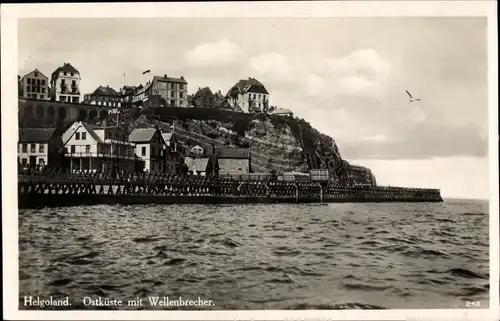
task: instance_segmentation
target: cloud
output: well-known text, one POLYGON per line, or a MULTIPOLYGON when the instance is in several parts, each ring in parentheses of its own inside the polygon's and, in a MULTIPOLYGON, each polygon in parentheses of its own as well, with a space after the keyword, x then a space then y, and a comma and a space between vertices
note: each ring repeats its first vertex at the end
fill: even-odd
POLYGON ((242 57, 242 50, 237 44, 232 42, 227 39, 222 39, 215 42, 209 43, 203 43, 198 45, 193 49, 188 51, 185 55, 186 62, 191 65, 196 67, 209 66, 222 66, 231 64, 236 62, 242 57))
POLYGON ((250 69, 251 68, 259 73, 264 76, 269 77, 280 80, 285 80, 293 75, 294 71, 294 66, 292 66, 286 57, 279 53, 273 52, 260 55, 256 57, 251 57, 249 60, 250 69))

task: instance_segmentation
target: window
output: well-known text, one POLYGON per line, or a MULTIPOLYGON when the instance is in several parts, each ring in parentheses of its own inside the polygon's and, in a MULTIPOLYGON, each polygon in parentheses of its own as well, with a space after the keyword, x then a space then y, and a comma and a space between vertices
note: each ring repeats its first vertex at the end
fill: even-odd
POLYGON ((171 91, 171 98, 175 98, 175 92, 171 91))
POLYGON ((74 73, 72 72, 69 74, 72 76, 74 76, 74 73))
POLYGON ((45 163, 45 162, 44 158, 39 158, 39 162, 38 160, 39 165, 44 165, 45 163))
POLYGON ((63 72, 63 75, 66 76, 67 76, 67 72, 63 72))
POLYGON ((175 106, 175 100, 172 100, 170 101, 171 107, 175 106))
POLYGON ((182 91, 179 96, 181 97, 179 98, 183 98, 184 97, 182 91))
POLYGON ((145 156, 146 154, 146 147, 142 147, 142 156, 145 156))
POLYGON ((70 147, 71 149, 71 153, 75 153, 75 145, 71 145, 70 147))
POLYGON ((179 84, 179 89, 182 90, 184 89, 184 84, 179 84))
POLYGON ((22 165, 24 168, 27 164, 27 159, 26 158, 22 158, 21 163, 22 161, 22 165))
POLYGON ((31 144, 31 150, 30 148, 31 153, 35 153, 36 151, 36 144, 31 144))
POLYGON ((39 86, 41 85, 41 80, 39 79, 36 80, 36 85, 39 86))
POLYGON ((23 153, 27 153, 27 144, 22 144, 22 151, 23 153))
POLYGON ((60 102, 64 102, 66 97, 64 96, 60 96, 59 98, 60 102))
POLYGON ((45 151, 45 144, 39 144, 39 153, 44 153, 45 151))
POLYGON ((38 77, 38 72, 35 71, 34 74, 35 77, 38 77))
MULTIPOLYGON (((31 83, 31 78, 27 78, 27 84, 30 85, 31 83)), ((29 88, 29 87, 28 86, 28 88, 29 88)))
POLYGON ((42 86, 45 86, 45 81, 43 78, 41 81, 42 86))
POLYGON ((76 140, 80 140, 80 133, 78 132, 75 133, 75 138, 76 140))
POLYGON ((86 132, 82 132, 81 135, 81 140, 86 140, 86 132))
POLYGON ((86 145, 86 153, 90 153, 90 145, 86 145))

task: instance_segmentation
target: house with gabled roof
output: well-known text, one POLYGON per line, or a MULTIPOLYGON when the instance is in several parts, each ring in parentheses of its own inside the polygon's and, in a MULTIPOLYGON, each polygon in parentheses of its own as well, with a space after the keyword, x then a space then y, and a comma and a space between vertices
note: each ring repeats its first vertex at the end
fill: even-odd
POLYGON ((244 148, 217 147, 216 149, 214 146, 214 153, 217 157, 218 167, 218 171, 220 175, 245 175, 251 173, 251 154, 250 149, 244 148))
POLYGON ((250 113, 267 112, 269 105, 269 93, 264 85, 256 79, 251 77, 246 80, 239 80, 228 92, 226 96, 229 104, 233 109, 241 109, 245 112, 250 113))
POLYGON ((135 154, 144 161, 145 165, 144 171, 145 170, 151 173, 164 173, 164 168, 163 151, 166 144, 163 139, 161 131, 157 128, 135 128, 128 138, 129 141, 135 144, 135 154))
POLYGON ((116 107, 121 107, 122 99, 122 95, 112 88, 108 86, 99 86, 93 93, 84 95, 84 103, 101 106, 116 107))
POLYGON ((55 128, 19 128, 18 149, 18 163, 24 167, 33 166, 61 166, 61 157, 63 153, 62 149, 64 145, 60 134, 57 133, 55 128))
POLYGON ((51 99, 55 101, 76 103, 80 103, 80 81, 81 79, 79 71, 69 63, 64 63, 64 65, 59 67, 52 73, 50 82, 51 86, 51 99))
POLYGON ((66 166, 72 170, 78 169, 83 170, 122 171, 130 172, 142 170, 143 164, 142 160, 135 156, 135 144, 128 141, 127 131, 119 126, 95 126, 80 121, 74 123, 63 133, 62 138, 65 148, 65 152, 66 166))
POLYGON ((212 92, 209 87, 200 88, 200 86, 197 91, 193 96, 193 103, 194 107, 203 108, 211 108, 215 107, 215 96, 212 92))
POLYGON ((184 162, 186 166, 188 173, 192 175, 207 176, 214 174, 214 170, 215 166, 212 157, 185 157, 184 162))

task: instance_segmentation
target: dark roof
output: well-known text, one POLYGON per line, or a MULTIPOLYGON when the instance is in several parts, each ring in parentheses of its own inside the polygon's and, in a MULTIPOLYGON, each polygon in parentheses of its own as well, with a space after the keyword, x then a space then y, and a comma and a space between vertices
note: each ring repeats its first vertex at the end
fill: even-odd
POLYGON ((48 142, 54 133, 55 132, 55 128, 19 128, 19 143, 39 143, 48 142))
POLYGON ((187 82, 183 77, 179 78, 171 77, 167 77, 166 75, 163 77, 159 76, 155 76, 153 77, 153 81, 164 82, 170 82, 187 84, 187 82))
POLYGON ((188 103, 192 103, 193 101, 193 95, 187 95, 187 99, 188 103))
POLYGON ((63 72, 70 72, 79 73, 79 71, 70 64, 68 63, 66 63, 62 66, 57 68, 52 74, 52 78, 57 78, 58 74, 62 71, 63 72))
POLYGON ((203 95, 206 94, 213 95, 213 94, 209 87, 205 87, 203 88, 197 89, 199 90, 195 93, 194 97, 198 97, 203 95))
POLYGON ((256 79, 254 78, 250 78, 246 80, 239 80, 232 88, 237 87, 241 93, 246 92, 265 94, 269 94, 264 85, 256 79))
POLYGON ((215 150, 215 154, 220 158, 241 159, 249 159, 250 157, 250 150, 245 148, 217 148, 216 146, 215 150))
POLYGON ((101 96, 112 96, 116 97, 121 95, 112 88, 108 86, 104 87, 105 86, 99 86, 92 94, 92 95, 101 96))
POLYGON ((132 142, 150 142, 155 134, 158 130, 159 129, 153 128, 137 128, 132 131, 132 132, 129 137, 129 141, 132 142))

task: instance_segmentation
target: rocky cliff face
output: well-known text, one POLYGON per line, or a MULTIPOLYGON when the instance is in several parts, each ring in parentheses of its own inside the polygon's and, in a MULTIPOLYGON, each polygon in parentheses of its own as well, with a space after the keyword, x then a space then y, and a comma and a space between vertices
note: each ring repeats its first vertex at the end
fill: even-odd
POLYGON ((182 142, 192 146, 197 144, 209 150, 213 146, 231 146, 251 149, 252 167, 254 172, 308 171, 310 169, 328 169, 332 178, 340 184, 350 185, 357 184, 376 185, 375 177, 368 168, 352 165, 341 157, 335 141, 330 137, 319 132, 303 119, 260 114, 256 115, 240 114, 233 114, 226 117, 211 117, 207 119, 203 117, 177 117, 156 115, 142 115, 134 121, 134 126, 147 126, 156 125, 163 129, 171 131, 175 121, 175 132, 182 142))

